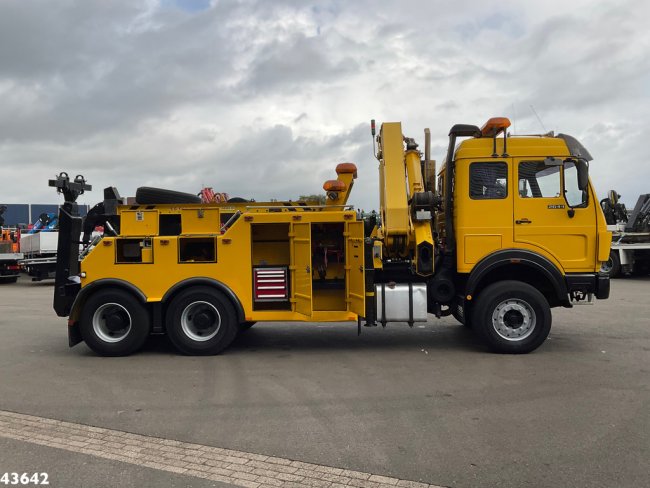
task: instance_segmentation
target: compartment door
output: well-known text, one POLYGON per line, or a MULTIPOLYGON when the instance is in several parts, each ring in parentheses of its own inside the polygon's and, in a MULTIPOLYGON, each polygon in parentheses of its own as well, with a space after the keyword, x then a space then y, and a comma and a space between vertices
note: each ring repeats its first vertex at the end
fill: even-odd
POLYGON ((310 223, 293 223, 291 237, 292 264, 290 269, 292 273, 292 293, 295 304, 295 312, 308 316, 312 315, 312 284, 311 233, 310 223))
POLYGON ((364 226, 363 222, 348 222, 346 232, 346 300, 348 304, 348 311, 355 313, 361 317, 365 316, 365 282, 364 259, 364 226))

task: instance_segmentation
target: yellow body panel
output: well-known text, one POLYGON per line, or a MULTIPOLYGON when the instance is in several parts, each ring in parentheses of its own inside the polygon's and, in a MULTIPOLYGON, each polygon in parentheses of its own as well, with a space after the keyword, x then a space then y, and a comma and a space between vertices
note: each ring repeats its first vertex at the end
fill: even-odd
POLYGON ((157 235, 159 231, 159 212, 156 210, 123 210, 121 213, 121 223, 120 232, 122 236, 148 236, 157 235))
MULTIPOLYGON (((564 273, 592 272, 600 270, 600 263, 608 258, 611 236, 608 232, 596 195, 590 182, 588 193, 589 204, 584 208, 575 208, 571 218, 567 203, 561 191, 564 186, 563 176, 557 176, 558 186, 557 192, 541 198, 522 197, 519 186, 519 164, 527 162, 541 162, 548 156, 563 158, 571 156, 563 139, 548 137, 512 137, 507 140, 507 156, 501 156, 504 152, 502 137, 497 140, 496 152, 499 156, 493 157, 493 138, 476 138, 465 140, 458 146, 455 154, 456 168, 454 195, 454 218, 457 247, 457 269, 459 273, 470 273, 479 260, 500 249, 522 249, 532 251, 546 257, 564 273), (504 198, 474 199, 470 197, 470 164, 482 162, 507 164, 507 193, 504 198)), ((444 237, 444 216, 441 212, 437 217, 438 232, 444 237)), ((444 178, 447 164, 443 164, 439 175, 444 178)))
POLYGON ((348 291, 346 300, 348 305, 348 310, 357 314, 363 317, 365 310, 365 294, 364 271, 364 243, 363 222, 357 221, 346 223, 346 240, 347 244, 345 270, 345 274, 347 282, 345 287, 348 291))
MULTIPOLYGON (((291 207, 277 211, 260 207, 244 212, 223 234, 219 233, 219 209, 212 205, 193 205, 187 206, 157 205, 155 210, 144 211, 145 219, 136 220, 137 208, 119 207, 119 214, 126 219, 129 236, 104 237, 81 263, 82 288, 102 279, 117 279, 130 283, 144 294, 148 302, 159 302, 174 285, 191 278, 202 277, 215 279, 232 290, 241 303, 247 321, 342 321, 357 320, 357 314, 363 313, 365 303, 363 263, 363 222, 357 222, 355 211, 323 208, 316 211, 295 210, 291 207), (252 268, 258 266, 284 266, 289 270, 290 296, 281 309, 271 309, 267 304, 254 302, 252 268), (329 261, 324 278, 325 282, 335 282, 334 292, 328 289, 312 292, 312 284, 317 281, 312 232, 323 224, 338 228, 336 249, 329 248, 329 261), (145 229, 158 229, 158 220, 147 220, 149 215, 180 213, 182 231, 196 231, 173 235, 145 235, 145 229), (117 258, 121 240, 135 245, 121 263, 117 258), (206 209, 202 218, 197 215, 198 208, 206 209), (138 259, 140 262, 125 262, 125 259, 138 259), (194 239, 199 248, 192 248, 194 239)), ((223 205, 220 210, 232 213, 232 208, 223 205)))
POLYGON ((213 234, 220 231, 220 212, 218 208, 198 208, 184 208, 181 210, 182 234, 213 234))
POLYGON ((295 306, 295 311, 310 318, 313 309, 312 298, 312 279, 311 228, 309 223, 297 223, 292 225, 291 239, 292 255, 292 263, 289 269, 293 278, 292 283, 293 294, 295 306))

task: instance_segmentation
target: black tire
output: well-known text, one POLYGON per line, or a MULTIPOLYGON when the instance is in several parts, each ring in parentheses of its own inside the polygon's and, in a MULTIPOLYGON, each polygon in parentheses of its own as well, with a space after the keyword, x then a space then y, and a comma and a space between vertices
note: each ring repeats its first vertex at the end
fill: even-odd
POLYGON ((615 250, 611 250, 610 255, 608 261, 603 263, 601 267, 601 272, 608 273, 610 278, 618 278, 621 274, 621 267, 619 253, 615 250))
POLYGON ((0 284, 5 284, 16 283, 18 279, 18 276, 4 277, 6 276, 0 276, 0 284))
POLYGON ((174 297, 166 312, 166 325, 167 333, 171 341, 180 352, 189 355, 212 355, 217 354, 229 346, 236 336, 239 329, 239 323, 237 319, 235 310, 229 299, 220 292, 212 288, 203 286, 196 286, 184 290, 174 297))
POLYGON ((258 322, 255 321, 248 321, 240 323, 239 327, 239 331, 242 332, 248 330, 254 325, 258 322))
POLYGON ((547 300, 537 289, 523 282, 507 280, 495 283, 488 286, 480 293, 474 307, 472 318, 474 328, 493 351, 500 353, 519 354, 528 353, 539 347, 546 339, 551 329, 552 317, 550 308, 547 300))
POLYGON ((150 319, 148 311, 140 301, 130 293, 120 289, 109 288, 96 291, 88 298, 83 306, 80 317, 80 330, 82 338, 90 348, 98 354, 104 356, 125 356, 134 353, 143 346, 150 332, 150 319))
POLYGON ((136 191, 135 199, 138 204, 164 204, 187 203, 201 203, 201 199, 199 196, 189 193, 175 191, 171 190, 148 187, 139 187, 136 191))
POLYGON ((227 203, 247 203, 251 201, 241 197, 234 197, 227 200, 227 203))

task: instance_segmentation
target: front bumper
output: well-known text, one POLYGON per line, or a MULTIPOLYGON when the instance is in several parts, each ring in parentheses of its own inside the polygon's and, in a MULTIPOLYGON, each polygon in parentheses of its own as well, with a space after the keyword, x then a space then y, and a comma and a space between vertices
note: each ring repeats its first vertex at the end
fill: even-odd
POLYGON ((575 273, 573 274, 566 274, 567 291, 570 297, 574 297, 577 294, 589 295, 590 294, 594 295, 597 299, 608 299, 610 292, 610 279, 608 274, 600 273, 575 273))

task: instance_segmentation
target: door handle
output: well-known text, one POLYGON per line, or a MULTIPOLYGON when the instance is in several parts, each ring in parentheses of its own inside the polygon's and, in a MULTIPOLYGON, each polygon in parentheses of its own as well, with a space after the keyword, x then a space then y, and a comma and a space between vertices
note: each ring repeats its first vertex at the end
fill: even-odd
POLYGON ((516 220, 515 223, 518 224, 529 224, 533 222, 527 218, 522 218, 524 219, 516 220))

